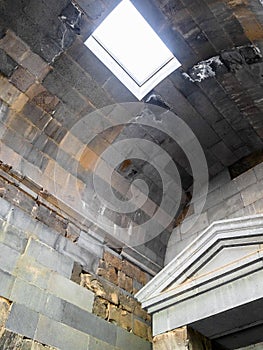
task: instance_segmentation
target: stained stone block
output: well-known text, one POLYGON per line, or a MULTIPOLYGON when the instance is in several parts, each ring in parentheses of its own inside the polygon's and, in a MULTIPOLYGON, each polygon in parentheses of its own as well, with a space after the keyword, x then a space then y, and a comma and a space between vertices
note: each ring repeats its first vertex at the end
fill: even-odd
POLYGON ((48 280, 50 276, 50 271, 49 269, 44 267, 38 263, 33 259, 25 256, 22 256, 19 260, 15 269, 14 274, 19 277, 19 278, 28 282, 42 289, 46 289, 48 284, 48 280))
POLYGON ((30 309, 25 306, 15 303, 11 306, 11 310, 8 319, 6 323, 6 328, 16 333, 21 334, 29 338, 33 338, 35 333, 38 321, 39 315, 38 313, 30 309))
POLYGON ((40 242, 30 239, 29 245, 26 250, 26 255, 35 258, 37 262, 46 267, 52 270, 57 272, 65 277, 70 277, 72 272, 73 266, 73 260, 68 257, 64 256, 53 249, 45 245, 40 242))

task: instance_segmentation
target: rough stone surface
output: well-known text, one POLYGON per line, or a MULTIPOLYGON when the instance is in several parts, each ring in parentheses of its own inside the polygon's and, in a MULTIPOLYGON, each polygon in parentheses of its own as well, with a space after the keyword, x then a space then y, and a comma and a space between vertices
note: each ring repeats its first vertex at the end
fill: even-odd
POLYGON ((189 349, 212 350, 211 341, 189 327, 183 327, 154 337, 153 344, 153 349, 156 350, 173 350, 171 349, 185 350, 189 349))

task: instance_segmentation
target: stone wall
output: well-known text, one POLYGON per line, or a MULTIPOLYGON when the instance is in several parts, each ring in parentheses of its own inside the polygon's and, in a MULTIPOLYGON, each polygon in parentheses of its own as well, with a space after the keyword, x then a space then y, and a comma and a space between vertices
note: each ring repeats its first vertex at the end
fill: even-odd
MULTIPOLYGON (((96 234, 67 214, 30 189, 29 184, 21 183, 18 174, 11 173, 10 169, 2 164, 0 172, 0 315, 0 349, 38 350, 55 348, 63 350, 82 349, 132 350, 137 349, 147 350, 151 348, 150 318, 133 297, 134 293, 151 278, 148 274, 111 249, 106 247, 96 234)), ((31 189, 35 184, 31 183, 31 189)))
MULTIPOLYGON (((182 233, 181 225, 178 225, 173 231, 168 243, 166 255, 166 264, 174 258, 178 254, 204 230, 212 223, 215 221, 223 219, 239 217, 250 215, 263 213, 263 162, 253 168, 231 180, 229 173, 227 170, 223 172, 213 179, 212 180, 209 185, 209 190, 202 213, 197 221, 189 231, 182 233)), ((188 209, 192 213, 186 220, 190 223, 196 217, 192 206, 188 209)))
MULTIPOLYGON (((76 63, 70 53, 77 57, 81 55, 84 60, 87 48, 78 39, 68 53, 63 53, 61 60, 56 60, 56 54, 51 62, 46 60, 31 50, 30 46, 10 29, 1 31, 0 40, 0 137, 1 141, 0 160, 25 176, 29 177, 49 194, 55 194, 62 201, 79 213, 83 213, 83 204, 79 199, 79 194, 76 188, 76 182, 79 191, 91 188, 92 174, 93 169, 102 152, 120 135, 122 128, 116 128, 105 133, 97 135, 95 126, 92 132, 96 137, 88 145, 71 130, 78 120, 100 108, 114 104, 116 101, 109 96, 85 70, 86 64, 91 66, 89 70, 105 73, 105 69, 98 59, 84 64, 76 63), (66 195, 63 191, 67 187, 66 195)), ((85 207, 89 213, 89 223, 86 218, 86 225, 96 224, 98 213, 103 211, 102 219, 105 224, 111 226, 114 221, 118 226, 120 221, 127 226, 148 219, 157 208, 157 204, 149 198, 148 205, 136 216, 130 213, 118 215, 113 211, 104 209, 100 202, 88 196, 85 200, 85 207)), ((161 237, 155 246, 145 245, 139 250, 140 260, 156 273, 162 268, 165 249, 165 238, 161 237)), ((124 179, 114 169, 112 185, 118 194, 125 197, 131 180, 124 179)), ((107 185, 104 179, 100 179, 102 184, 107 185)))

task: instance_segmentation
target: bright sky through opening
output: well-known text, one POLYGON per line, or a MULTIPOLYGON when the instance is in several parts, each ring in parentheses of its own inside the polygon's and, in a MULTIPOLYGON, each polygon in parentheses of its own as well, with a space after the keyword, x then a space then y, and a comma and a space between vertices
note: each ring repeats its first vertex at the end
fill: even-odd
POLYGON ((123 0, 93 33, 93 37, 100 42, 103 46, 139 85, 141 85, 165 64, 174 57, 173 55, 158 36, 133 5, 127 0, 123 0))

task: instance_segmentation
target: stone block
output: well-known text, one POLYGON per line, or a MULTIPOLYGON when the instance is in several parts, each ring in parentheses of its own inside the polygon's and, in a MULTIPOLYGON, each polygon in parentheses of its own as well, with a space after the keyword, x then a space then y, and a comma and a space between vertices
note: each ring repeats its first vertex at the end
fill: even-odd
POLYGON ((8 299, 10 296, 11 292, 15 279, 15 278, 8 273, 1 270, 0 271, 0 295, 3 297, 8 299))
POLYGON ((245 206, 244 205, 242 201, 240 193, 239 193, 222 202, 208 210, 208 218, 210 224, 216 220, 219 220, 224 218, 241 209, 245 206))
POLYGON ((59 253, 55 250, 45 245, 38 241, 36 241, 30 238, 29 243, 26 249, 25 254, 30 257, 34 258, 38 263, 48 268, 53 271, 57 272, 62 275, 70 279, 73 267, 73 262, 70 258, 63 255, 59 253))
POLYGON ((33 340, 28 339, 24 339, 22 345, 21 350, 31 350, 34 343, 33 340))
POLYGON ((234 180, 231 181, 227 183, 223 186, 220 189, 222 194, 223 200, 224 200, 233 196, 239 192, 238 186, 234 180))
POLYGON ((108 309, 108 314, 107 321, 108 321, 114 324, 118 325, 124 329, 131 331, 133 327, 132 322, 132 314, 129 312, 118 307, 114 305, 109 304, 108 309))
POLYGON ((124 310, 127 310, 129 312, 134 313, 135 308, 137 304, 137 301, 132 297, 121 292, 119 296, 120 304, 124 310))
POLYGON ((108 322, 104 320, 71 304, 67 303, 65 306, 62 321, 65 324, 78 330, 86 333, 110 344, 114 345, 116 341, 116 330, 115 326, 108 322))
POLYGON ((97 269, 97 275, 102 277, 106 279, 112 283, 116 285, 118 284, 118 278, 117 273, 114 267, 110 266, 103 268, 101 267, 97 269))
POLYGON ((1 219, 0 222, 0 242, 1 242, 6 245, 20 253, 24 251, 27 241, 27 237, 25 233, 21 230, 18 229, 14 226, 1 219))
POLYGON ((141 338, 146 339, 148 339, 148 329, 150 326, 143 322, 137 319, 134 319, 133 324, 133 333, 141 338))
POLYGON ((187 332, 186 327, 182 327, 175 330, 159 335, 155 336, 153 340, 153 349, 156 350, 165 350, 170 348, 174 348, 180 350, 184 350, 186 349, 187 339, 187 332))
POLYGON ((118 349, 115 347, 107 343, 90 336, 89 341, 88 349, 87 350, 119 350, 119 347, 118 349))
POLYGON ((43 290, 22 280, 18 278, 17 278, 12 289, 10 297, 11 300, 17 303, 25 306, 36 312, 43 312, 46 303, 47 295, 43 290))
POLYGON ((14 275, 25 281, 26 281, 42 289, 46 289, 48 285, 48 281, 50 276, 50 271, 49 269, 44 267, 40 264, 35 261, 35 259, 29 257, 23 256, 21 256, 14 271, 14 275))
POLYGON ((50 346, 58 347, 59 349, 68 350, 78 349, 79 350, 87 350, 89 340, 89 336, 68 326, 58 322, 52 320, 46 317, 41 315, 38 323, 37 328, 34 339, 35 339, 41 343, 46 344, 50 346))
POLYGON ((254 171, 256 175, 257 179, 257 180, 261 180, 263 177, 263 162, 259 164, 253 168, 254 171))
POLYGON ((1 49, 0 50, 0 70, 3 75, 7 77, 10 77, 17 66, 17 63, 8 55, 1 49))
POLYGON ((99 257, 102 257, 103 250, 103 246, 102 244, 87 233, 83 231, 81 231, 80 234, 77 244, 81 247, 85 248, 86 250, 91 252, 99 257))
POLYGON ((143 350, 150 350, 152 347, 151 343, 133 334, 126 331, 119 327, 117 327, 117 336, 116 347, 121 349, 130 350, 138 349, 143 350))
POLYGON ((4 328, 6 320, 7 320, 9 312, 11 302, 8 300, 4 298, 0 297, 0 339, 4 328))
MULTIPOLYGON (((42 344, 36 342, 32 342, 32 348, 31 346, 30 350, 56 350, 56 348, 52 347, 47 347, 46 345, 42 345, 42 344)), ((24 350, 24 348, 20 349, 23 350, 24 350)))
POLYGON ((47 293, 46 303, 42 313, 51 319, 61 322, 63 315, 64 309, 66 302, 66 301, 55 296, 51 294, 47 293))
POLYGON ((11 107, 14 111, 19 112, 21 112, 27 102, 28 102, 29 98, 23 93, 21 93, 16 100, 12 103, 11 107))
POLYGON ((12 105, 19 96, 21 92, 13 85, 7 81, 7 79, 2 76, 0 76, 0 97, 3 101, 9 105, 12 105))
POLYGON ((34 335, 36 330, 39 317, 38 313, 26 307, 26 306, 15 303, 13 303, 10 312, 8 319, 6 323, 6 327, 7 329, 16 333, 21 334, 29 338, 34 338, 34 335))
POLYGON ((124 260, 123 263, 122 267, 122 271, 127 275, 135 279, 139 282, 144 285, 147 283, 147 277, 146 273, 142 271, 137 267, 126 260, 124 260))
POLYGON ((105 262, 114 267, 118 270, 121 270, 122 266, 122 261, 121 257, 119 257, 107 251, 105 251, 103 257, 105 261, 105 262))
POLYGON ((51 68, 50 67, 41 57, 30 51, 28 51, 23 57, 20 63, 22 67, 23 67, 29 71, 34 77, 40 81, 42 81, 46 75, 47 75, 51 68))
POLYGON ((205 212, 198 216, 198 217, 194 215, 190 216, 188 219, 184 220, 184 222, 183 224, 185 225, 186 231, 182 233, 182 238, 185 239, 186 239, 194 234, 201 232, 203 230, 208 227, 209 223, 208 222, 207 212, 205 212), (186 228, 190 227, 189 228, 189 229, 186 228))
POLYGON ((23 343, 22 337, 17 334, 14 333, 7 330, 5 330, 0 338, 0 349, 9 350, 20 349, 23 343))
POLYGON ((22 111, 23 115, 28 119, 36 126, 41 130, 42 130, 51 118, 49 115, 44 113, 43 110, 33 103, 31 102, 33 101, 28 101, 25 105, 22 111))
POLYGON ((45 89, 41 84, 38 83, 31 86, 26 93, 32 100, 33 103, 37 104, 37 105, 48 113, 52 113, 59 102, 58 98, 45 89))
POLYGON ((76 262, 77 262, 82 265, 84 269, 86 269, 91 272, 95 273, 97 269, 99 261, 99 258, 91 252, 87 250, 80 247, 68 240, 66 240, 65 245, 63 249, 59 250, 62 254, 67 256, 69 257, 76 262))
MULTIPOLYGON (((37 219, 45 224, 52 229, 63 235, 65 235, 66 231, 67 221, 61 217, 56 214, 56 212, 51 210, 45 206, 40 204, 37 208, 36 217, 37 219)), ((52 152, 53 147, 50 143, 50 148, 49 152, 52 152)), ((56 149, 56 147, 54 144, 54 149, 56 149)))
POLYGON ((244 203, 244 206, 246 206, 254 202, 255 202, 263 197, 263 181, 260 181, 256 183, 251 185, 242 191, 241 192, 242 199, 244 203))
POLYGON ((52 294, 73 304, 87 311, 92 312, 92 310, 94 299, 94 294, 90 291, 65 278, 65 277, 61 276, 56 273, 51 273, 51 275, 48 284, 48 291, 52 294))
POLYGON ((7 52, 9 56, 11 56, 16 62, 20 63, 23 58, 25 54, 29 49, 27 45, 20 39, 10 30, 7 30, 6 34, 0 41, 0 46, 3 50, 7 52))
POLYGON ((108 315, 108 308, 109 302, 106 300, 102 298, 98 297, 96 297, 94 302, 93 309, 93 313, 97 316, 103 319, 106 319, 108 315))
POLYGON ((118 271, 118 286, 123 289, 130 293, 134 292, 133 291, 133 281, 130 277, 125 275, 122 271, 118 271))
POLYGON ((239 190, 240 191, 257 182, 257 179, 254 171, 252 170, 254 169, 250 169, 250 170, 242 174, 234 179, 233 181, 237 186, 237 187, 239 190))
POLYGON ((11 248, 4 244, 0 243, 0 265, 2 270, 12 273, 15 267, 17 262, 20 255, 17 251, 11 248))
POLYGON ((35 79, 33 75, 23 68, 22 67, 18 67, 14 72, 10 80, 17 88, 23 92, 24 92, 34 83, 35 79))

